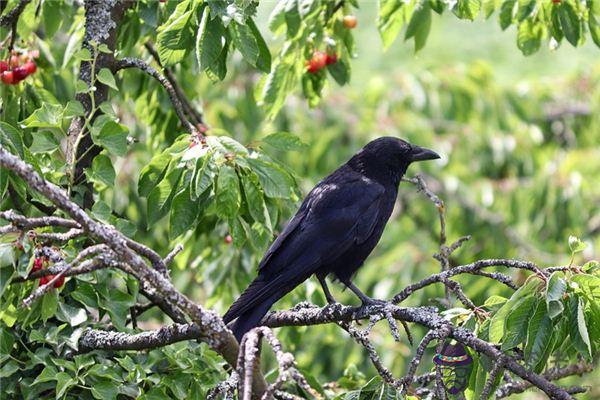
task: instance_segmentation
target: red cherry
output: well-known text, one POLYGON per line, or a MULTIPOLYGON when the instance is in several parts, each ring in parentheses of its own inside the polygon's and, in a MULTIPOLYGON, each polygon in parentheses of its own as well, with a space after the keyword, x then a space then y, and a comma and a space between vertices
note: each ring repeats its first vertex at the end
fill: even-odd
POLYGON ((2 73, 8 70, 9 70, 9 66, 7 62, 3 61, 0 61, 0 73, 2 73))
POLYGON ((338 61, 337 54, 333 53, 331 54, 327 54, 326 59, 326 65, 329 65, 334 64, 338 61))
POLYGON ((312 57, 311 62, 316 65, 318 69, 321 69, 325 67, 327 58, 327 54, 321 51, 315 51, 312 57))
POLYGON ((30 75, 36 72, 37 68, 35 62, 30 60, 25 63, 23 67, 27 72, 30 75))
POLYGON ((42 269, 43 267, 43 262, 41 258, 36 258, 34 261, 33 267, 32 270, 34 272, 42 269))
POLYGON ((53 279, 54 275, 48 275, 41 277, 39 280, 40 286, 45 285, 52 279, 53 279))
POLYGON ((229 234, 225 236, 224 241, 227 244, 231 244, 233 241, 232 237, 229 234))
POLYGON ((26 68, 22 66, 20 66, 13 69, 13 77, 14 83, 17 83, 23 80, 28 76, 28 72, 26 68))
POLYGON ((55 288, 59 288, 63 286, 65 281, 65 279, 64 275, 62 275, 54 282, 54 286, 55 288))
POLYGON ((306 65, 307 71, 310 73, 317 73, 319 69, 312 61, 312 60, 308 61, 307 60, 306 65))
POLYGON ((357 17, 353 15, 347 15, 343 17, 343 23, 346 28, 350 29, 354 29, 357 25, 357 17))

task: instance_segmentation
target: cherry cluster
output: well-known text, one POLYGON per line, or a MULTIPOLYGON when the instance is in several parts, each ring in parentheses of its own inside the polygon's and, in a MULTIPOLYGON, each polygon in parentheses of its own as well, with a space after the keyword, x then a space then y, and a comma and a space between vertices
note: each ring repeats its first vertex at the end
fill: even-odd
POLYGON ((337 54, 333 53, 326 53, 322 51, 317 50, 313 52, 311 59, 306 62, 306 68, 309 73, 316 73, 320 70, 324 68, 328 65, 334 64, 338 61, 337 54))
POLYGON ((17 84, 32 74, 36 72, 37 66, 34 60, 39 54, 38 50, 20 54, 17 50, 13 50, 10 57, 7 61, 0 61, 0 79, 4 84, 9 85, 17 84))
MULTIPOLYGON (((40 257, 35 257, 32 272, 35 272, 43 269, 45 265, 48 266, 49 262, 49 258, 45 256, 40 257)), ((41 285, 45 285, 49 283, 56 275, 46 275, 38 279, 41 285)), ((62 287, 65 281, 65 276, 60 276, 54 283, 54 288, 58 288, 62 287)))

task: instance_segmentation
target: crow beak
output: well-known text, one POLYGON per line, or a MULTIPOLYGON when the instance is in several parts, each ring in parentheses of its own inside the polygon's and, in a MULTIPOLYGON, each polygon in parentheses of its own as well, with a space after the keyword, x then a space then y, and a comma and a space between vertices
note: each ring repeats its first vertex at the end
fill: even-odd
POLYGON ((435 159, 439 159, 440 157, 437 153, 429 149, 428 149, 413 145, 413 149, 411 153, 411 162, 418 161, 431 160, 435 159))

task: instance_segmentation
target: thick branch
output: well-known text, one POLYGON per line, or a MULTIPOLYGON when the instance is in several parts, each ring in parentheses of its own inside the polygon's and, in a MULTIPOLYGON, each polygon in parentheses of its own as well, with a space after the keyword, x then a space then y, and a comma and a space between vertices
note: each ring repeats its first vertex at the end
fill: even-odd
POLYGON ((0 26, 2 27, 11 26, 16 23, 20 15, 23 11, 26 6, 32 1, 30 0, 20 0, 18 4, 5 15, 0 16, 0 26))

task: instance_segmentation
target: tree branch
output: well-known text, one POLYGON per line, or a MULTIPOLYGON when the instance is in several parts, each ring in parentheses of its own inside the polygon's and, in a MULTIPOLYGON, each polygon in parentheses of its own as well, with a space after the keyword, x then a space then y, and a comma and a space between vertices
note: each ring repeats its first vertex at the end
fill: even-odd
POLYGON ((125 58, 118 61, 115 66, 114 71, 117 72, 124 69, 136 68, 151 76, 159 82, 164 87, 167 92, 175 110, 182 124, 188 131, 194 135, 198 135, 198 130, 187 118, 184 111, 184 107, 171 82, 167 79, 154 68, 145 63, 143 60, 132 58, 125 58))

